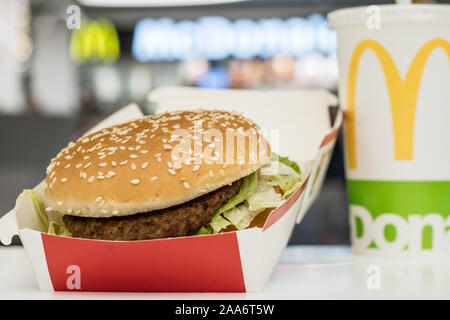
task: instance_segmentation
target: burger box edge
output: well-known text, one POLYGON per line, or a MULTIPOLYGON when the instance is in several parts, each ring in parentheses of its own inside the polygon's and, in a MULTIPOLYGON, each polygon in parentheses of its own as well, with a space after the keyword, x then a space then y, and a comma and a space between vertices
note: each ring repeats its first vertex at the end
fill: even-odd
MULTIPOLYGON (((342 112, 339 111, 333 125, 328 124, 328 130, 321 140, 316 156, 311 160, 300 161, 305 177, 303 185, 284 203, 270 214, 263 228, 255 228, 213 235, 150 240, 128 242, 122 241, 117 242, 100 240, 78 239, 51 235, 37 231, 40 225, 34 212, 32 201, 26 196, 17 200, 16 207, 0 220, 0 240, 5 244, 10 244, 13 234, 19 234, 34 270, 39 286, 42 290, 111 291, 261 291, 267 282, 282 252, 288 241, 294 225, 299 222, 319 192, 330 160, 338 131, 342 123, 342 112), (197 265, 198 272, 192 272, 187 282, 185 266, 172 267, 167 272, 168 264, 174 261, 160 256, 168 250, 183 256, 191 265, 191 270, 195 270, 197 265), (104 272, 105 265, 97 259, 92 259, 101 247, 107 263, 119 258, 133 260, 121 268, 104 272), (158 247, 160 264, 153 266, 152 261, 145 261, 142 268, 132 269, 142 263, 135 253, 152 252, 151 246, 158 247), (217 250, 217 245, 223 246, 219 253, 198 262, 182 253, 184 249, 195 250, 194 257, 201 256, 204 245, 212 250, 217 250), (148 278, 149 270, 157 274, 158 282, 148 278), (225 278, 218 280, 221 271, 225 274, 225 278), (111 281, 114 277, 123 278, 119 281, 111 281), (134 276, 124 278, 124 272, 134 276), (88 256, 92 261, 85 265, 88 256), (206 280, 202 283, 197 281, 201 278, 206 280), (111 254, 111 250, 115 250, 115 257, 111 254), (75 258, 76 251, 81 255, 75 258), (63 248, 67 254, 62 256, 63 248), (187 248, 183 248, 184 244, 189 244, 187 248), (195 247, 190 245, 195 242, 195 247)), ((129 105, 116 112, 88 132, 93 132, 105 127, 144 116, 136 105, 129 105)), ((42 183, 34 188, 42 196, 42 183)), ((335 97, 326 92, 329 97, 335 97)))

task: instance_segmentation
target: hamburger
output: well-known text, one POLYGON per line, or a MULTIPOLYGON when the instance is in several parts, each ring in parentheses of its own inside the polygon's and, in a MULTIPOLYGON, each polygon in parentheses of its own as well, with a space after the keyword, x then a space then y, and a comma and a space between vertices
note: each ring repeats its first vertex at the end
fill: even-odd
POLYGON ((257 124, 238 113, 218 110, 171 111, 148 116, 98 131, 68 144, 48 165, 44 189, 46 212, 57 218, 49 221, 49 233, 92 239, 129 241, 197 235, 244 229, 263 223, 269 212, 287 198, 301 183, 300 169, 294 162, 279 156, 273 157, 269 145, 257 124), (278 164, 274 170, 273 162, 278 164))

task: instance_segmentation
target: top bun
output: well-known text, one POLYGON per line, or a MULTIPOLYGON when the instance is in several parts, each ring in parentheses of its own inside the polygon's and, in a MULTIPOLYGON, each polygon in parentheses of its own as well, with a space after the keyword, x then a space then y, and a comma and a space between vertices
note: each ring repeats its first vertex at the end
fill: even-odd
POLYGON ((176 111, 153 115, 104 129, 81 138, 74 143, 70 142, 51 162, 47 169, 45 188, 45 196, 50 210, 54 210, 63 214, 90 217, 103 217, 122 216, 162 209, 183 203, 215 190, 253 173, 270 160, 271 150, 259 127, 250 120, 237 113, 217 110, 194 110, 192 111, 176 111))

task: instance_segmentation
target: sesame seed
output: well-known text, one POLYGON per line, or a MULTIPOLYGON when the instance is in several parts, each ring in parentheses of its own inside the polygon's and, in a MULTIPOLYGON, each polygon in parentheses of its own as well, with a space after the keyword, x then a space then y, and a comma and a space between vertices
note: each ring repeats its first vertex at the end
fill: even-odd
POLYGON ((97 176, 97 179, 105 179, 105 176, 101 175, 97 176))
POLYGON ((140 151, 143 155, 144 154, 148 153, 148 150, 144 150, 144 149, 140 151))
POLYGON ((118 215, 119 213, 120 212, 116 209, 115 208, 112 212, 113 215, 118 215))
POLYGON ((87 163, 84 167, 85 169, 88 168, 91 164, 91 162, 87 163))
POLYGON ((96 199, 96 201, 97 203, 101 201, 103 198, 102 196, 98 196, 96 199))
POLYGON ((171 162, 167 162, 167 164, 169 168, 173 168, 173 164, 171 162))
POLYGON ((90 178, 89 176, 88 182, 91 183, 94 181, 95 177, 96 176, 91 176, 90 178))
POLYGON ((64 168, 69 168, 70 167, 70 163, 69 163, 65 165, 64 168))
POLYGON ((104 214, 107 214, 109 212, 105 209, 101 209, 100 212, 104 214))
POLYGON ((156 176, 154 176, 149 179, 152 181, 154 181, 159 178, 156 176))
POLYGON ((58 206, 62 206, 64 204, 60 201, 58 201, 57 204, 58 206))
POLYGON ((53 208, 52 207, 48 207, 44 209, 48 212, 53 210, 53 208))
POLYGON ((172 148, 172 146, 167 144, 164 144, 163 147, 165 150, 171 150, 172 148))
POLYGON ((82 143, 86 143, 89 142, 89 138, 85 138, 81 140, 82 143))
POLYGON ((137 168, 135 163, 132 163, 131 165, 131 169, 133 170, 137 170, 135 169, 137 168))
POLYGON ((117 174, 113 171, 109 171, 108 174, 110 176, 114 176, 117 174))
POLYGON ((138 179, 133 179, 132 178, 131 183, 135 185, 138 184, 139 184, 140 180, 138 179))
POLYGON ((120 165, 124 165, 129 161, 127 160, 120 162, 120 165))
POLYGON ((189 189, 190 187, 189 183, 186 181, 185 182, 184 180, 183 185, 186 189, 189 189))
POLYGON ((67 178, 65 177, 61 179, 61 182, 66 182, 67 180, 67 178))
POLYGON ((86 160, 90 158, 87 154, 86 156, 83 157, 84 160, 86 160))
POLYGON ((175 175, 176 173, 176 171, 172 169, 168 169, 168 171, 171 175, 175 175))
POLYGON ((99 165, 100 167, 104 167, 108 164, 105 162, 101 163, 99 165))
POLYGON ((199 170, 200 166, 198 165, 194 165, 192 169, 194 171, 195 171, 199 170))
POLYGON ((131 153, 130 158, 134 159, 138 157, 136 154, 132 154, 131 153))
POLYGON ((161 158, 157 158, 157 161, 160 162, 163 160, 161 158))
POLYGON ((157 158, 161 156, 163 154, 160 153, 158 153, 154 155, 154 157, 158 157, 157 158))
POLYGON ((111 165, 114 167, 118 166, 117 165, 117 162, 113 161, 111 161, 111 165))
POLYGON ((142 164, 141 168, 144 169, 147 167, 149 163, 147 162, 146 162, 142 164))
POLYGON ((74 167, 79 168, 83 165, 80 163, 79 163, 74 167))

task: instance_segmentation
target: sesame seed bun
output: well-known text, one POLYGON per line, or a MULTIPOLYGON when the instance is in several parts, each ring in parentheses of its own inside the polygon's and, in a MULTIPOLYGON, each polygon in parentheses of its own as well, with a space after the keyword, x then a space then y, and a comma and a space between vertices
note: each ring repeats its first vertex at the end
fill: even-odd
POLYGON ((162 209, 181 204, 230 184, 256 171, 270 160, 270 147, 256 124, 237 113, 217 110, 195 110, 193 111, 176 111, 153 115, 104 129, 81 138, 74 143, 72 142, 53 159, 47 169, 45 192, 47 204, 53 210, 66 215, 89 217, 103 217, 122 216, 162 209))

